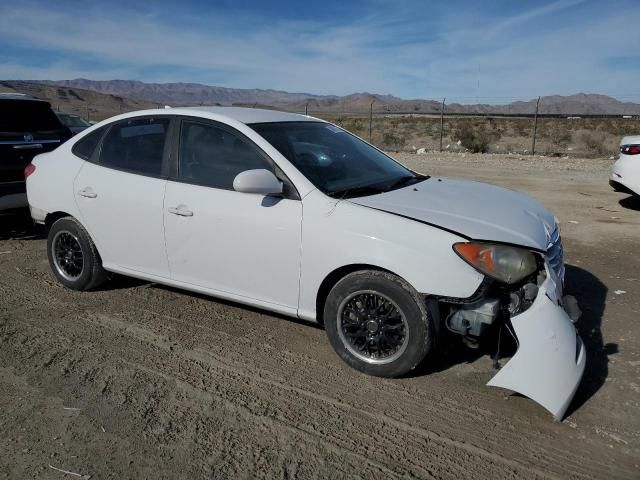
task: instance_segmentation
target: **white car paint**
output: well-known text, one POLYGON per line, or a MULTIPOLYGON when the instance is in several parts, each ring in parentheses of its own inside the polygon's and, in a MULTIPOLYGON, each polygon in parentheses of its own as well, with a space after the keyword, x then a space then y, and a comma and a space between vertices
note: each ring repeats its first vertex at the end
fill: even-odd
POLYGON ((269 304, 280 311, 284 307, 288 313, 296 313, 298 305, 298 290, 300 275, 300 236, 302 220, 302 203, 296 200, 280 199, 169 181, 166 188, 164 216, 166 247, 172 278, 177 281, 197 285, 217 291, 221 295, 228 293, 258 300, 264 305, 269 304), (180 205, 194 214, 189 217, 169 213, 168 209, 180 205), (225 252, 224 255, 211 255, 211 252, 225 252))
MULTIPOLYGON (((636 195, 640 197, 640 154, 632 155, 627 155, 621 152, 619 158, 612 167, 610 177, 610 181, 615 182, 625 187, 636 195)), ((620 147, 627 145, 640 145, 640 135, 623 137, 620 143, 620 147)))
POLYGON ((316 297, 321 283, 332 272, 346 265, 372 265, 388 270, 405 279, 419 292, 463 298, 471 296, 481 284, 483 276, 465 262, 461 261, 450 246, 465 239, 461 236, 441 229, 427 226, 413 220, 390 214, 356 204, 353 199, 343 201, 330 198, 316 190, 303 199, 304 219, 302 230, 302 260, 299 317, 309 320, 316 320, 316 297), (446 271, 446 275, 439 274, 446 271))
POLYGON ((463 232, 465 237, 477 240, 496 240, 497 231, 500 241, 533 248, 543 251, 547 249, 549 233, 555 228, 555 217, 537 201, 524 194, 492 185, 471 181, 446 178, 433 178, 409 188, 399 189, 373 196, 354 198, 352 202, 362 205, 393 213, 458 232, 463 232))
MULTIPOLYGON (((444 178, 431 178, 420 183, 383 194, 342 200, 332 198, 319 191, 299 170, 247 124, 252 122, 321 121, 307 116, 263 110, 225 107, 199 107, 141 111, 120 115, 86 129, 51 153, 35 157, 36 172, 27 179, 28 197, 33 219, 43 223, 48 215, 63 212, 79 219, 96 243, 107 270, 236 301, 312 321, 317 320, 317 298, 323 281, 336 270, 353 265, 367 265, 389 270, 407 281, 418 293, 463 299, 473 296, 485 277, 456 255, 451 245, 471 238, 518 245, 545 254, 550 251, 557 226, 553 216, 536 201, 524 195, 498 187, 444 178), (218 121, 242 133, 263 150, 293 183, 301 199, 276 199, 266 196, 211 188, 133 174, 96 165, 74 156, 71 146, 103 125, 144 115, 178 115, 218 121)), ((490 384, 521 392, 541 404, 556 416, 563 415, 583 374, 585 353, 581 349, 581 365, 557 365, 575 356, 575 329, 563 309, 552 303, 561 296, 562 282, 549 275, 531 309, 511 318, 521 344, 517 353, 490 384), (551 281, 556 282, 555 296, 549 295, 551 281), (573 345, 566 343, 573 334, 573 345)))
POLYGON ((165 194, 166 180, 131 174, 102 166, 89 162, 83 162, 74 182, 73 188, 76 204, 80 213, 79 219, 92 236, 100 252, 105 268, 120 266, 143 273, 147 273, 169 278, 169 270, 165 248, 163 211, 161 207, 165 194))

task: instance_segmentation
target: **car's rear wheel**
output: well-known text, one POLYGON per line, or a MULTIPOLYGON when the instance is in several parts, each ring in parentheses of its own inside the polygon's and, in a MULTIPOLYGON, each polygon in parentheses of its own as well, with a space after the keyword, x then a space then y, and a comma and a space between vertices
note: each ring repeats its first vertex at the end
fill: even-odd
POLYGON ((49 264, 57 280, 68 288, 76 290, 87 290, 97 287, 107 279, 107 273, 102 267, 102 263, 96 247, 85 229, 73 217, 64 217, 54 222, 49 231, 47 245, 49 264))
POLYGON ((349 365, 367 374, 386 377, 396 377, 406 374, 418 365, 431 349, 433 342, 433 323, 423 300, 410 285, 395 275, 380 271, 367 270, 352 273, 339 280, 329 294, 325 303, 324 314, 325 329, 331 344, 340 357, 349 365))

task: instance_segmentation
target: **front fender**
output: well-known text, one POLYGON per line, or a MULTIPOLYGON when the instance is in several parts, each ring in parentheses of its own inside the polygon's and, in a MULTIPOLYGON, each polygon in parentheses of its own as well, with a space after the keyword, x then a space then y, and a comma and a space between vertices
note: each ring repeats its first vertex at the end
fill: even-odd
POLYGON ((333 200, 316 191, 303 198, 302 242, 299 317, 315 321, 317 294, 321 284, 332 272, 345 266, 357 264, 370 265, 390 271, 401 277, 419 293, 460 298, 470 297, 477 290, 484 277, 455 254, 451 245, 464 239, 450 232, 409 219, 352 203, 346 200, 333 200))

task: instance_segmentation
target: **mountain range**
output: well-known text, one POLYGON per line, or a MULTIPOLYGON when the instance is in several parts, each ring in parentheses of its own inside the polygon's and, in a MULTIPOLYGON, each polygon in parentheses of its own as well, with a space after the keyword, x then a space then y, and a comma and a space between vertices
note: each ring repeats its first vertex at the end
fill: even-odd
MULTIPOLYGON (((300 112, 306 109, 310 112, 365 113, 369 111, 372 101, 374 112, 433 114, 440 113, 441 101, 425 99, 404 99, 391 95, 383 95, 364 92, 341 96, 290 92, 268 89, 243 89, 212 86, 196 83, 148 83, 135 80, 118 80, 100 81, 84 79, 67 80, 2 81, 2 85, 34 88, 38 85, 63 88, 67 92, 97 92, 120 102, 137 102, 141 106, 156 105, 235 105, 268 107, 300 112)), ((574 95, 564 96, 555 95, 542 97, 540 101, 540 114, 587 115, 640 115, 640 104, 620 101, 607 95, 578 93, 574 95)), ((505 114, 509 115, 532 114, 535 110, 536 99, 505 104, 467 104, 455 103, 447 104, 445 111, 451 113, 505 114)))
MULTIPOLYGON (((307 93, 292 93, 278 90, 252 89, 242 89, 213 86, 196 83, 148 83, 132 80, 97 81, 84 79, 73 80, 40 81, 40 83, 67 87, 78 88, 170 105, 231 104, 271 106, 296 111, 305 111, 305 106, 312 111, 342 111, 348 113, 368 112, 372 100, 376 111, 426 113, 439 113, 441 106, 440 101, 424 99, 402 99, 395 96, 366 93, 356 93, 344 96, 322 95, 307 93)), ((540 103, 540 113, 548 114, 597 115, 601 114, 630 115, 640 115, 640 104, 620 101, 604 95, 579 93, 574 95, 564 96, 555 95, 542 97, 540 103)), ((446 106, 446 111, 453 113, 478 113, 529 114, 535 112, 536 98, 529 101, 520 101, 502 105, 453 103, 446 106)))

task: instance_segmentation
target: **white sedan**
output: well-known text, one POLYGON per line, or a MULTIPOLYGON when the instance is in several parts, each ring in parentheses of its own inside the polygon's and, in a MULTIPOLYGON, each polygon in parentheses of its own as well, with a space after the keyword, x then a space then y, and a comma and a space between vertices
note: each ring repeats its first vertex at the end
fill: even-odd
POLYGON ((255 109, 194 107, 143 111, 116 116, 87 129, 51 153, 40 155, 25 170, 29 203, 33 219, 48 226, 47 252, 53 273, 62 284, 77 291, 96 287, 113 272, 223 298, 323 324, 333 349, 349 365, 368 374, 393 377, 408 373, 426 357, 445 328, 464 338, 466 344, 477 345, 484 333, 502 329, 516 340, 519 349, 488 384, 516 391, 540 403, 558 418, 563 416, 582 377, 586 358, 585 348, 562 305, 564 269, 559 229, 554 216, 539 203, 526 195, 491 185, 417 174, 357 137, 325 121, 302 115, 255 109))
POLYGON ((640 135, 623 137, 620 143, 620 157, 614 164, 612 168, 609 183, 614 190, 631 194, 636 196, 640 196, 640 135))

